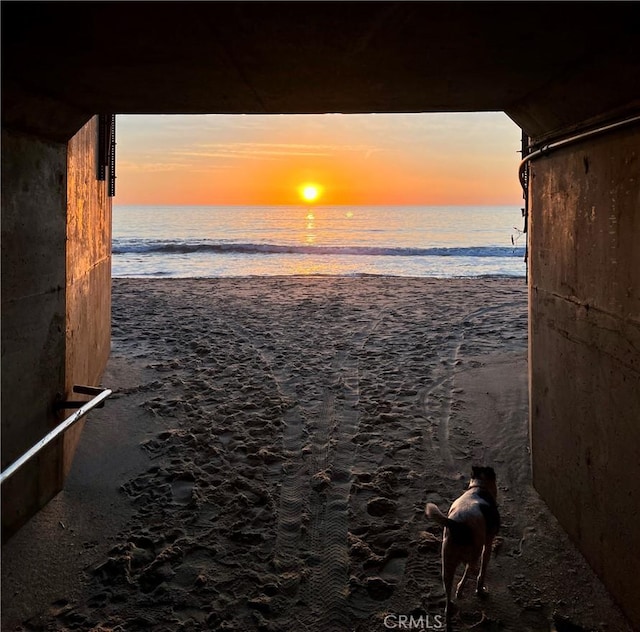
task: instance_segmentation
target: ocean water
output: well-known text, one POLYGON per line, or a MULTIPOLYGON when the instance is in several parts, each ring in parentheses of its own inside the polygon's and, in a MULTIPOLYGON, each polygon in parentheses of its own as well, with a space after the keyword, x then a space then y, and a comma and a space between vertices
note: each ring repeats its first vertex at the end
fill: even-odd
POLYGON ((113 206, 113 277, 225 277, 287 275, 371 275, 429 277, 526 276, 525 237, 522 233, 521 208, 513 206, 300 206, 113 206))

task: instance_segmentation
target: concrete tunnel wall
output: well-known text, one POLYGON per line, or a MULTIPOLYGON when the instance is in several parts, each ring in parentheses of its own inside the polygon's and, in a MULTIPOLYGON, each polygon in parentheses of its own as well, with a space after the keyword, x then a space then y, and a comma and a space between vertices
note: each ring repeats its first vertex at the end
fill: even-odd
POLYGON ((530 317, 529 321, 530 425, 534 486, 636 627, 640 625, 640 574, 640 536, 636 516, 640 503, 640 278, 640 127, 584 141, 533 161, 530 174, 530 317))
MULTIPOLYGON (((26 135, 3 132, 2 141, 2 464, 3 470, 67 416, 71 411, 55 411, 55 403, 60 399, 81 399, 71 392, 73 384, 94 385, 98 383, 108 357, 110 344, 110 294, 111 200, 107 196, 106 182, 97 180, 97 117, 93 117, 68 143, 45 142, 26 135)), ((81 424, 61 441, 54 442, 4 483, 2 489, 2 536, 6 539, 62 488, 81 429, 81 424)))
MULTIPOLYGON (((2 466, 3 470, 58 423, 52 407, 57 395, 64 390, 66 191, 66 145, 39 140, 23 134, 2 132, 2 239, 2 466)), ((2 526, 3 538, 21 524, 58 491, 56 462, 52 457, 57 447, 52 446, 20 470, 2 486, 2 526)))
MULTIPOLYGON (((640 556, 640 536, 632 516, 640 503, 636 482, 640 475, 640 249, 635 246, 640 230, 640 129, 636 126, 561 149, 532 163, 530 182, 530 367, 531 438, 534 485, 634 624, 640 625, 640 584, 635 565, 640 556)), ((61 392, 70 399, 73 384, 98 384, 109 354, 110 328, 111 199, 106 195, 106 183, 96 180, 97 120, 95 116, 66 144, 49 143, 18 134, 3 133, 3 179, 2 264, 5 271, 2 288, 3 309, 2 348, 3 371, 2 396, 3 468, 61 420, 53 411, 53 403, 61 392)), ((82 428, 78 428, 3 486, 3 533, 9 534, 61 488, 82 428)))
MULTIPOLYGON (((68 142, 67 159, 66 277, 65 392, 71 393, 74 384, 94 386, 99 384, 110 353, 111 309, 111 259, 112 205, 107 193, 107 183, 96 179, 97 159, 98 117, 94 117, 68 142)), ((65 433, 62 455, 62 479, 66 478, 85 422, 83 420, 65 433)))

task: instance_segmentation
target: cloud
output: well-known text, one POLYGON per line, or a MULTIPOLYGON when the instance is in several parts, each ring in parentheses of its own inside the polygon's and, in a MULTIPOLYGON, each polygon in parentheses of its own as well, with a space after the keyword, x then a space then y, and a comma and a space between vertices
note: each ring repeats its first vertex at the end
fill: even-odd
POLYGON ((157 173, 183 171, 188 171, 193 173, 204 172, 209 172, 219 170, 235 169, 236 165, 218 163, 209 165, 205 168, 199 167, 188 161, 178 162, 160 162, 152 159, 143 161, 118 161, 117 169, 121 173, 141 174, 144 173, 157 173))
POLYGON ((172 155, 191 157, 218 158, 257 159, 288 157, 329 157, 341 152, 351 152, 369 155, 381 150, 368 145, 314 144, 268 143, 240 143, 229 143, 199 144, 188 150, 173 151, 172 155))

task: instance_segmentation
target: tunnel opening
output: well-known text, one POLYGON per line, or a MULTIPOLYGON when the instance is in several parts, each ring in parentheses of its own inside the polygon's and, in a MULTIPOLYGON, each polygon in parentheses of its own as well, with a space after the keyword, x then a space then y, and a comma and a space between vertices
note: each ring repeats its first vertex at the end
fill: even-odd
POLYGON ((294 274, 379 274, 445 277, 501 275, 525 277, 524 255, 526 242, 516 172, 521 139, 517 128, 503 113, 293 115, 131 116, 118 116, 118 195, 114 201, 114 276, 225 276, 294 274), (305 185, 315 191, 316 199, 305 199, 300 192, 305 185))
MULTIPOLYGON (((3 459, 4 463, 48 429, 58 392, 99 379, 106 362, 109 287, 107 252, 92 252, 91 230, 67 240, 65 182, 69 140, 96 112, 225 112, 410 111, 476 109, 508 111, 541 148, 595 126, 615 123, 638 113, 638 50, 635 29, 639 9, 631 3, 595 3, 576 12, 572 2, 533 6, 477 3, 281 3, 162 3, 150 15, 146 3, 38 3, 3 5, 3 248, 3 323, 3 394, 3 459), (65 277, 65 258, 71 250, 77 274, 65 277)), ((637 234, 637 125, 567 147, 533 163, 531 201, 534 208, 532 275, 529 279, 532 344, 530 357, 531 427, 537 436, 533 452, 536 487, 634 624, 639 620, 634 554, 638 549, 638 532, 624 517, 635 492, 637 453, 638 252, 632 237, 637 234)), ((42 461, 12 494, 17 500, 8 512, 36 511, 59 489, 62 469, 57 454, 42 461)), ((186 475, 168 484, 177 502, 188 498, 192 480, 186 475)), ((380 579, 404 565, 404 550, 380 568, 380 579)), ((523 616, 524 624, 540 628, 535 601, 523 616)), ((370 587, 378 597, 387 594, 385 585, 375 580, 370 587)), ((516 554, 533 540, 527 531, 516 554)), ((262 598, 257 609, 264 617, 268 607, 262 598)), ((605 614, 612 628, 626 628, 605 614)), ((151 591, 156 577, 142 580, 151 591)), ((140 533, 135 546, 149 543, 140 533)), ((89 183, 83 172, 75 184, 89 183)))

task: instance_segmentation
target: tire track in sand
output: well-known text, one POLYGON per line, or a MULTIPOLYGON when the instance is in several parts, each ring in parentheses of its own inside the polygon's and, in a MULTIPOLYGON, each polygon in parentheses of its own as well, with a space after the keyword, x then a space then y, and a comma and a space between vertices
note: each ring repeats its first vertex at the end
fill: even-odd
POLYGON ((358 431, 360 390, 359 383, 359 355, 371 335, 382 321, 387 305, 383 305, 376 317, 351 337, 350 350, 342 350, 334 356, 330 373, 336 378, 325 391, 313 437, 314 455, 313 463, 324 484, 316 488, 317 493, 312 500, 312 517, 309 530, 310 544, 314 562, 309 585, 309 601, 312 619, 308 620, 309 630, 327 632, 341 632, 350 629, 351 608, 348 602, 350 557, 348 546, 349 506, 352 481, 351 468, 356 450, 353 440, 358 431))
POLYGON ((282 479, 278 509, 278 515, 273 557, 275 569, 280 572, 293 573, 292 582, 297 583, 302 572, 303 562, 301 558, 303 517, 308 514, 309 480, 307 469, 303 456, 303 448, 307 433, 305 416, 297 400, 294 388, 289 385, 289 373, 286 368, 276 369, 276 352, 271 341, 259 346, 257 335, 235 322, 232 328, 235 332, 251 345, 272 376, 284 406, 282 417, 283 424, 282 447, 283 454, 282 479))
POLYGON ((445 359, 441 360, 439 375, 431 386, 424 388, 419 395, 419 401, 426 424, 427 431, 426 444, 432 448, 436 445, 442 462, 448 474, 453 477, 455 470, 455 465, 449 443, 449 427, 453 397, 453 387, 455 368, 461 346, 465 335, 461 333, 453 337, 453 343, 450 347, 445 359))
MULTIPOLYGON (((423 389, 419 395, 419 401, 426 424, 427 431, 424 439, 431 448, 436 440, 442 462, 449 476, 454 477, 458 474, 456 464, 451 451, 450 440, 450 427, 454 397, 454 385, 457 369, 461 362, 461 349, 466 340, 465 329, 470 326, 472 320, 489 313, 499 311, 520 304, 516 302, 506 302, 477 309, 462 316, 454 329, 457 333, 448 335, 449 344, 444 347, 449 350, 444 356, 440 364, 440 370, 435 372, 436 378, 432 385, 423 389)), ((478 331, 471 331, 477 335, 478 331)))
MULTIPOLYGON (((305 563, 310 569, 309 581, 299 583, 303 599, 308 605, 303 624, 309 631, 342 632, 350 626, 351 609, 347 601, 350 562, 348 544, 348 511, 352 481, 351 466, 357 448, 352 440, 358 432, 359 412, 359 353, 383 319, 387 305, 383 305, 377 315, 351 336, 349 348, 336 352, 330 367, 329 384, 324 390, 315 420, 297 403, 283 411, 283 436, 282 441, 284 461, 274 552, 274 565, 279 572, 297 576, 296 583, 300 581, 305 563), (311 454, 304 454, 303 448, 310 438, 311 454), (308 528, 303 525, 305 515, 311 516, 308 528)), ((268 342, 260 345, 259 336, 236 323, 232 329, 251 344, 272 375, 284 402, 298 402, 288 366, 278 368, 277 353, 268 342)))

